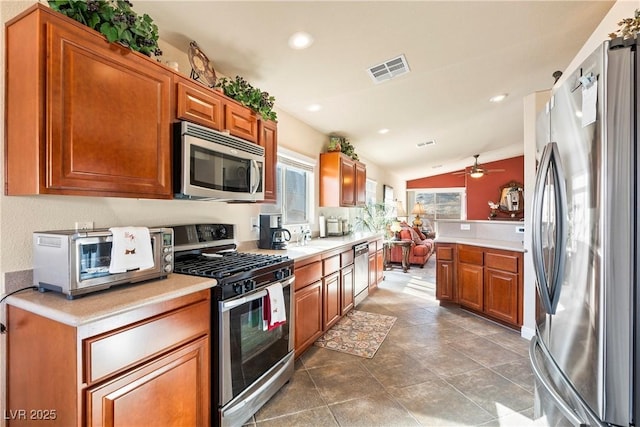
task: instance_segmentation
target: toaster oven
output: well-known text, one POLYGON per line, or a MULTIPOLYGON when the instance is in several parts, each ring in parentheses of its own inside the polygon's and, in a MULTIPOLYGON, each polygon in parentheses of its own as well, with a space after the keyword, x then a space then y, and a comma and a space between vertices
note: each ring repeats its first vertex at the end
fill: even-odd
POLYGON ((65 294, 69 299, 89 293, 107 289, 113 286, 167 277, 173 271, 173 228, 149 228, 153 258, 153 267, 143 270, 135 269, 118 273, 109 273, 113 236, 108 229, 88 231, 65 230, 57 231, 33 232, 33 284, 42 292, 49 290, 65 294))

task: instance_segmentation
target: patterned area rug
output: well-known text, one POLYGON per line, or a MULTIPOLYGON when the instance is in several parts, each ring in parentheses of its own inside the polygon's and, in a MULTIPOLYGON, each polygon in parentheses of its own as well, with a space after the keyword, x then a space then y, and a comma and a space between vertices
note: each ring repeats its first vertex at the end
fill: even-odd
POLYGON ((397 317, 355 310, 351 310, 329 330, 314 343, 317 346, 366 358, 372 358, 386 337, 397 318, 397 317))

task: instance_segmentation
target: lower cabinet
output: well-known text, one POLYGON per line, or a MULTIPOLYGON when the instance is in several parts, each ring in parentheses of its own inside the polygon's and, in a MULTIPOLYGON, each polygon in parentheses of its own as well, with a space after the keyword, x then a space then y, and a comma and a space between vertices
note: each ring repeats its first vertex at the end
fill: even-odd
MULTIPOLYGON (((8 335, 7 403, 10 410, 35 409, 34 416, 47 415, 54 425, 69 426, 108 426, 157 425, 170 426, 193 425, 210 425, 210 302, 208 289, 171 300, 149 305, 121 314, 79 326, 70 326, 11 305, 7 307, 8 335)), ((26 417, 16 417, 8 421, 10 426, 34 425, 34 419, 28 412, 26 417)))
POLYGON ((323 278, 323 306, 324 310, 323 317, 323 330, 327 330, 339 320, 341 316, 341 309, 340 274, 338 271, 323 278))
POLYGON ((342 290, 341 299, 341 316, 345 315, 348 311, 352 309, 354 305, 354 268, 353 264, 350 264, 341 269, 341 286, 342 290))
POLYGON ((322 291, 322 281, 318 281, 295 291, 295 306, 294 310, 295 324, 295 338, 294 343, 296 356, 298 356, 318 339, 323 334, 322 291))
POLYGON ((516 328, 522 326, 523 296, 523 257, 521 252, 512 251, 458 244, 440 244, 436 245, 436 296, 439 301, 456 303, 463 307, 505 324, 516 328))
POLYGON ((377 266, 377 262, 375 250, 373 252, 370 246, 370 250, 368 258, 369 268, 369 292, 377 288, 377 272, 376 270, 377 266))

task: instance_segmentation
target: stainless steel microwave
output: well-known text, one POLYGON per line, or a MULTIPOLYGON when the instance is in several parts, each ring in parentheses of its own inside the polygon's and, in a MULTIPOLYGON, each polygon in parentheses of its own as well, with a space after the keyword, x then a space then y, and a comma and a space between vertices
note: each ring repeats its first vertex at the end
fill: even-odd
POLYGON ((149 228, 154 265, 150 269, 125 271, 121 273, 109 273, 113 236, 108 229, 85 231, 68 230, 37 232, 33 232, 33 284, 41 291, 54 291, 63 293, 70 299, 85 294, 106 289, 116 285, 140 282, 148 280, 163 278, 173 271, 173 228, 149 228))
POLYGON ((188 122, 179 122, 174 129, 174 188, 175 198, 232 201, 264 201, 263 181, 264 183, 265 151, 263 147, 236 137, 188 122))

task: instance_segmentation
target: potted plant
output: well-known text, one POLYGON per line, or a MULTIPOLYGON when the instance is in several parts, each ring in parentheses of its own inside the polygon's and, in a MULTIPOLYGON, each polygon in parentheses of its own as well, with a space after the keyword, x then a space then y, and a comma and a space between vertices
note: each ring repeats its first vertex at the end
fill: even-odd
POLYGON ((640 31, 640 9, 636 9, 633 18, 626 18, 618 22, 619 29, 614 32, 610 33, 609 36, 612 39, 619 37, 626 39, 635 37, 640 31))
POLYGON ((276 112, 272 110, 274 104, 275 98, 248 83, 243 77, 236 76, 234 80, 229 79, 225 77, 221 78, 215 86, 221 88, 225 95, 237 101, 261 115, 262 119, 275 121, 278 118, 276 112))
POLYGON ((48 3, 51 9, 61 13, 103 34, 109 42, 116 42, 149 56, 153 55, 158 56, 163 55, 158 46, 158 28, 147 14, 140 16, 133 11, 131 2, 127 0, 49 0, 48 3))
POLYGON ((390 233, 389 228, 392 222, 395 218, 393 217, 394 211, 393 207, 383 203, 369 203, 364 206, 361 209, 360 215, 356 217, 354 222, 356 230, 362 231, 390 233))

